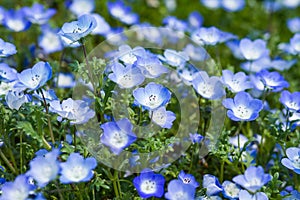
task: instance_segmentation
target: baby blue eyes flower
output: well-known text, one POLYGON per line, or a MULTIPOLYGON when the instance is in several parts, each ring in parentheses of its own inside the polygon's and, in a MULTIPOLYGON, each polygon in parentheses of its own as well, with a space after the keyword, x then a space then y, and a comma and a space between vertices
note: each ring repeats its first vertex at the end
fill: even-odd
POLYGON ((62 163, 60 163, 61 170, 60 174, 61 174, 60 178, 60 182, 65 184, 70 183, 85 182, 91 180, 94 174, 92 170, 97 166, 97 162, 95 158, 91 157, 85 159, 78 153, 71 153, 66 162, 62 163))
POLYGON ((150 78, 155 78, 159 77, 162 74, 166 73, 169 71, 166 67, 165 68, 157 57, 147 57, 145 58, 141 57, 137 57, 137 61, 136 59, 135 65, 141 69, 141 71, 145 77, 150 78))
POLYGON ((294 18, 288 19, 287 24, 288 29, 293 33, 295 33, 300 32, 300 18, 298 17, 294 18))
POLYGON ((234 74, 229 70, 223 70, 222 73, 223 73, 222 78, 223 83, 227 86, 230 91, 234 93, 240 92, 253 87, 251 81, 248 80, 248 76, 243 72, 239 72, 235 74, 234 74))
POLYGON ((92 15, 87 14, 80 16, 78 19, 78 21, 74 21, 69 23, 65 23, 62 27, 58 34, 59 34, 64 41, 70 44, 72 44, 76 42, 82 38, 86 36, 93 31, 96 27, 97 26, 96 21, 92 15))
POLYGON ((256 119, 259 115, 259 113, 263 108, 263 104, 261 100, 257 99, 253 99, 248 93, 244 92, 240 92, 235 95, 234 99, 228 98, 223 100, 223 106, 228 109, 227 114, 227 115, 231 120, 236 121, 252 121, 256 119))
MULTIPOLYGON (((96 28, 90 33, 93 35, 97 34, 105 36, 109 33, 111 29, 110 25, 106 22, 104 18, 98 14, 94 13, 95 14, 91 14, 95 19, 97 24, 96 28)), ((86 0, 82 0, 84 1, 86 0)))
POLYGON ((190 133, 190 135, 189 133, 190 139, 193 144, 198 143, 200 143, 203 139, 204 137, 201 135, 197 133, 193 133, 195 134, 190 133))
POLYGON ((234 199, 238 199, 239 195, 240 189, 236 184, 231 182, 232 181, 224 181, 222 185, 222 186, 224 190, 223 189, 223 194, 225 198, 233 200, 234 199))
POLYGON ((256 75, 261 81, 264 85, 265 89, 269 89, 273 91, 273 92, 277 92, 283 90, 281 89, 285 88, 289 87, 289 84, 284 78, 281 74, 275 71, 276 72, 270 72, 266 70, 261 70, 261 71, 256 74, 256 75))
POLYGON ((134 98, 136 103, 142 106, 146 109, 152 111, 162 106, 166 105, 169 101, 171 97, 171 93, 167 88, 162 86, 162 85, 151 82, 152 83, 147 84, 145 88, 139 88, 134 90, 133 93, 134 98))
POLYGON ((16 54, 17 52, 15 45, 12 44, 8 42, 3 41, 0 37, 0 57, 8 57, 8 56, 16 54))
POLYGON ((254 194, 250 194, 247 190, 241 190, 239 193, 239 199, 242 200, 269 200, 268 196, 264 193, 263 192, 259 192, 254 194))
POLYGON ((36 3, 30 8, 28 7, 24 7, 24 12, 28 20, 32 23, 42 25, 42 24, 46 24, 51 17, 56 13, 56 10, 51 8, 49 9, 45 9, 43 5, 36 3))
POLYGON ((23 70, 18 76, 19 82, 25 86, 27 88, 31 90, 35 90, 43 86, 52 76, 52 69, 48 62, 38 62, 30 69, 23 70))
POLYGON ((140 175, 134 178, 133 183, 138 193, 142 198, 157 197, 159 198, 163 196, 164 192, 164 188, 165 180, 164 176, 160 174, 155 174, 154 172, 150 171, 147 169, 146 169, 142 171, 140 175))
POLYGON ((281 161, 282 164, 289 169, 293 170, 295 173, 300 174, 300 148, 296 147, 291 147, 286 150, 286 152, 287 158, 283 158, 281 161))
POLYGON ((61 51, 63 48, 63 44, 56 30, 53 30, 48 27, 43 27, 42 31, 42 35, 39 37, 38 42, 38 46, 42 48, 43 52, 47 54, 53 53, 59 51, 61 51))
POLYGON ((129 146, 135 141, 137 137, 136 136, 132 131, 133 127, 130 121, 126 118, 125 118, 115 122, 107 122, 101 125, 102 130, 103 128, 103 133, 100 139, 101 139, 101 143, 102 143, 107 146, 111 148, 110 149, 114 154, 119 155, 123 150, 124 149, 129 146))
POLYGON ((30 101, 30 99, 28 95, 23 93, 22 91, 12 90, 7 93, 5 99, 7 104, 10 109, 14 109, 19 110, 20 107, 25 103, 30 101))
POLYGON ((24 11, 24 7, 23 9, 15 10, 10 10, 5 13, 4 21, 3 24, 9 29, 16 32, 19 32, 27 30, 30 26, 31 24, 27 19, 24 11))
POLYGON ((59 168, 59 163, 57 159, 60 153, 58 149, 55 149, 50 152, 47 153, 43 156, 38 156, 33 159, 30 163, 30 169, 26 174, 31 177, 36 181, 37 181, 39 187, 45 187, 48 183, 56 178, 59 172, 60 166, 59 168))
POLYGON ((16 80, 17 78, 17 72, 14 68, 8 67, 10 66, 5 63, 0 63, 0 81, 7 82, 11 82, 16 80))
POLYGON ((108 6, 109 11, 112 16, 117 19, 124 23, 129 25, 137 23, 139 20, 139 16, 136 14, 132 12, 131 13, 131 8, 126 6, 123 1, 118 1, 114 2, 108 2, 107 6, 108 6))
POLYGON ((95 8, 95 1, 93 0, 72 0, 72 2, 69 7, 70 11, 76 15, 77 16, 83 15, 84 14, 88 14, 92 12, 95 8))
POLYGON ((189 184, 186 184, 184 183, 180 180, 172 180, 168 185, 168 191, 169 192, 165 193, 165 198, 169 200, 190 200, 195 198, 195 187, 189 184))
POLYGON ((272 179, 271 175, 267 174, 264 173, 264 169, 260 166, 256 167, 255 166, 251 166, 247 168, 244 174, 245 175, 239 175, 235 176, 232 180, 237 184, 248 190, 253 193, 254 193, 259 190, 272 179))
POLYGON ((245 38, 240 41, 240 49, 245 59, 250 60, 256 60, 260 58, 264 55, 265 55, 268 50, 267 51, 266 43, 264 40, 258 39, 253 41, 249 40, 251 39, 245 38))
POLYGON ((288 109, 295 112, 299 112, 300 110, 300 92, 297 92, 291 93, 288 91, 284 91, 282 92, 281 93, 280 102, 288 109))
POLYGON ((298 33, 294 35, 290 40, 290 45, 293 51, 295 51, 298 55, 300 52, 300 33, 298 33))
POLYGON ((223 0, 221 1, 222 5, 222 6, 226 11, 231 12, 235 12, 243 9, 244 8, 246 3, 245 0, 234 0, 236 1, 228 0, 223 0))
POLYGON ((170 128, 172 127, 173 123, 173 122, 176 118, 176 117, 175 113, 171 112, 172 111, 167 111, 165 107, 163 106, 155 110, 150 113, 151 119, 152 121, 163 128, 171 129, 170 128))
POLYGON ((191 185, 195 188, 196 188, 200 185, 199 184, 196 180, 194 176, 190 174, 186 174, 183 170, 181 170, 178 176, 178 179, 182 181, 185 184, 191 185))
POLYGON ((203 71, 197 72, 194 76, 192 83, 194 88, 197 92, 199 94, 204 98, 212 100, 220 99, 221 98, 225 95, 225 91, 222 83, 219 77, 214 76, 210 77, 208 76, 207 72, 203 71))
POLYGON ((222 185, 220 183, 217 177, 214 176, 209 174, 205 174, 203 177, 203 188, 207 188, 206 193, 208 196, 212 196, 217 194, 223 191, 222 185))
POLYGON ((182 51, 178 52, 174 50, 168 49, 167 48, 164 52, 164 57, 160 57, 161 59, 167 63, 172 66, 178 67, 182 67, 189 59, 187 53, 183 52, 182 51))

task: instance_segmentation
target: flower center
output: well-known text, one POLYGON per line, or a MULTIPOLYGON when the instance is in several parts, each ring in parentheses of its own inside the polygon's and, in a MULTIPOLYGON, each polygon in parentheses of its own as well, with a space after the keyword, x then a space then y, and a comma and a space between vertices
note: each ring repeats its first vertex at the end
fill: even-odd
POLYGON ((247 107, 243 106, 238 106, 236 110, 235 111, 235 115, 240 118, 243 119, 249 119, 252 113, 247 107))
POLYGON ((141 189, 144 193, 149 194, 155 193, 157 188, 156 182, 155 182, 151 180, 146 180, 144 181, 143 181, 141 185, 141 189))
POLYGON ((110 141, 112 145, 116 146, 114 147, 120 148, 124 147, 127 143, 128 139, 127 135, 120 131, 121 132, 114 132, 112 136, 110 141))

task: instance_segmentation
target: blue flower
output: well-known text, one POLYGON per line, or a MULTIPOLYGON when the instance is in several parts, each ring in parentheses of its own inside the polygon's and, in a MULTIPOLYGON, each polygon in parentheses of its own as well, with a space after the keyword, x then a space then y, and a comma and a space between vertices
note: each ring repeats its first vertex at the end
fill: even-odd
POLYGON ((244 200, 267 200, 269 199, 267 195, 265 193, 261 192, 255 193, 256 194, 251 194, 246 190, 241 190, 239 193, 239 199, 244 200))
POLYGON ((231 200, 238 199, 239 195, 240 189, 236 184, 226 180, 227 181, 224 181, 222 185, 223 189, 223 193, 224 197, 231 200))
POLYGON ((205 49, 204 48, 199 46, 200 47, 197 47, 192 44, 187 44, 187 45, 184 49, 183 51, 189 56, 191 60, 196 61, 203 61, 209 58, 209 56, 205 49))
POLYGON ((255 75, 261 80, 265 87, 265 89, 269 89, 273 91, 273 92, 277 92, 283 90, 281 89, 289 87, 289 84, 280 73, 276 72, 270 72, 266 70, 262 70, 255 75))
POLYGON ((203 139, 204 137, 201 135, 197 133, 193 133, 195 134, 190 133, 190 135, 189 133, 190 139, 193 144, 198 143, 200 143, 203 139))
POLYGON ((203 23, 203 19, 204 20, 202 15, 199 12, 195 11, 193 12, 191 12, 188 17, 188 21, 189 25, 192 29, 196 29, 201 27, 203 23))
POLYGON ((177 19, 176 17, 172 16, 167 16, 167 17, 163 19, 163 23, 166 27, 171 29, 175 31, 180 31, 178 32, 182 31, 182 32, 186 31, 187 27, 187 23, 185 21, 177 19))
POLYGON ((12 43, 4 42, 0 37, 0 57, 8 57, 8 56, 16 54, 17 52, 15 45, 11 44, 12 43))
POLYGON ((144 77, 139 68, 133 65, 128 65, 125 67, 120 63, 113 63, 111 67, 113 73, 110 73, 108 76, 109 80, 110 79, 119 85, 120 88, 131 88, 135 86, 139 85, 144 82, 145 77, 144 77))
POLYGON ((24 12, 28 20, 32 23, 42 25, 42 24, 46 24, 51 17, 56 13, 56 10, 52 8, 48 9, 45 9, 45 7, 43 5, 36 3, 30 8, 28 7, 24 7, 24 12))
POLYGON ((71 73, 58 73, 57 77, 53 80, 57 81, 57 87, 62 88, 71 88, 75 86, 76 84, 74 75, 71 73))
POLYGON ((93 0, 72 0, 72 2, 69 7, 69 10, 77 16, 80 16, 84 14, 88 14, 92 12, 95 8, 95 1, 93 0))
POLYGON ((124 23, 129 25, 137 23, 139 20, 139 16, 136 14, 131 12, 131 8, 125 5, 124 2, 119 0, 120 1, 112 2, 108 2, 107 4, 109 11, 110 14, 115 18, 119 20, 124 23))
POLYGON ((235 176, 232 180, 237 184, 248 190, 253 193, 254 193, 259 190, 272 179, 271 175, 267 174, 264 173, 264 169, 260 166, 256 167, 255 166, 251 166, 247 168, 244 174, 245 175, 239 175, 235 176))
POLYGON ((107 122, 101 125, 102 130, 103 128, 103 133, 101 136, 101 143, 102 143, 110 148, 113 153, 117 155, 121 153, 125 148, 129 146, 135 141, 137 137, 136 136, 132 131, 133 126, 132 125, 130 121, 126 118, 125 118, 115 122, 107 122))
POLYGON ((235 93, 239 92, 244 91, 247 89, 252 88, 252 83, 248 80, 248 76, 243 72, 239 72, 235 74, 233 74, 233 72, 229 70, 223 70, 222 73, 222 80, 224 84, 225 85, 226 85, 231 92, 235 93))
POLYGON ((38 62, 30 69, 23 70, 18 76, 19 81, 24 87, 29 89, 31 90, 35 90, 43 86, 52 76, 52 68, 49 64, 48 62, 38 62))
POLYGON ((217 177, 214 176, 209 174, 205 174, 203 177, 203 188, 207 188, 206 193, 208 196, 212 196, 217 194, 223 191, 223 188, 219 181, 217 177))
POLYGON ((293 33, 295 33, 300 32, 300 19, 299 17, 295 17, 295 18, 288 19, 287 24, 288 29, 293 33))
POLYGON ((289 169, 290 169, 297 173, 298 174, 300 174, 300 148, 296 147, 291 147, 286 150, 286 154, 288 158, 283 158, 281 161, 282 164, 289 169))
POLYGON ((161 106, 161 107, 153 111, 149 114, 151 116, 151 120, 155 123, 163 128, 171 129, 170 128, 172 127, 173 123, 173 122, 176 118, 176 117, 175 113, 171 112, 172 111, 167 111, 165 107, 163 106, 161 106))
POLYGON ((25 95, 22 91, 14 90, 10 90, 6 95, 5 99, 7 104, 10 109, 14 109, 19 110, 20 107, 25 103, 30 101, 30 97, 26 94, 25 95))
POLYGON ((212 100, 220 99, 221 98, 225 95, 225 91, 222 83, 219 77, 214 76, 210 77, 208 76, 207 72, 203 71, 202 71, 195 73, 194 76, 192 83, 194 88, 197 92, 199 94, 204 98, 212 100))
POLYGON ((248 93, 244 92, 240 92, 235 95, 234 99, 229 98, 225 99, 224 99, 222 103, 225 108, 230 109, 227 111, 227 115, 231 120, 236 121, 252 121, 256 119, 259 115, 259 113, 263 108, 263 104, 261 100, 257 99, 253 99, 248 93))
POLYGON ((97 25, 93 31, 91 33, 92 35, 99 34, 97 35, 102 35, 104 36, 109 33, 111 29, 110 25, 106 22, 104 18, 98 14, 94 13, 95 14, 90 14, 95 18, 97 25))
POLYGON ((128 45, 120 45, 117 52, 118 59, 126 64, 134 64, 137 59, 138 56, 143 57, 146 52, 144 48, 139 46, 133 48, 133 49, 128 45))
POLYGON ((290 45, 292 50, 297 54, 299 54, 300 52, 300 33, 296 33, 290 40, 290 45))
POLYGON ((164 192, 164 188, 165 180, 164 176, 160 174, 156 174, 148 169, 144 169, 139 176, 138 176, 133 179, 133 183, 137 191, 141 198, 157 197, 159 198, 163 196, 164 192))
POLYGON ((97 166, 97 162, 95 158, 91 157, 85 159, 78 153, 71 153, 66 162, 62 163, 60 163, 61 170, 60 174, 61 174, 60 178, 60 182, 64 184, 70 183, 85 182, 91 180, 94 174, 92 170, 97 166))
POLYGON ((145 77, 150 78, 156 78, 160 76, 160 75, 168 72, 169 70, 165 67, 164 67, 160 61, 156 56, 152 56, 148 55, 149 56, 141 57, 137 57, 137 59, 135 63, 135 65, 141 69, 141 71, 145 77))
POLYGON ((80 16, 78 19, 78 21, 74 21, 69 23, 65 23, 62 27, 58 34, 60 35, 63 40, 66 44, 71 44, 75 43, 82 38, 86 36, 93 31, 96 27, 97 26, 95 18, 92 15, 87 14, 80 16))
POLYGON ((30 160, 30 170, 25 174, 31 177, 36 181, 37 181, 39 187, 45 187, 48 183, 56 178, 58 174, 60 169, 58 160, 57 159, 60 153, 58 149, 55 149, 50 152, 47 153, 43 156, 39 156, 35 157, 31 162, 30 160))
POLYGON ((242 10, 245 6, 246 2, 245 4, 245 0, 234 0, 236 1, 228 0, 222 0, 221 2, 222 6, 226 11, 230 12, 234 12, 242 10))
POLYGON ((246 59, 249 60, 256 60, 260 58, 265 55, 268 51, 267 46, 266 48, 266 43, 264 40, 258 39, 253 41, 249 40, 251 39, 245 38, 241 40, 239 45, 240 47, 241 52, 246 59))
POLYGON ((61 51, 63 48, 63 44, 60 37, 57 32, 56 30, 53 30, 49 27, 45 26, 43 26, 42 30, 42 34, 39 38, 38 41, 38 45, 41 49, 42 47, 43 52, 47 54, 53 53, 59 51, 61 51))
POLYGON ((200 185, 199 184, 196 180, 194 176, 190 174, 186 174, 183 170, 181 170, 178 176, 178 179, 182 181, 182 182, 186 184, 191 185, 196 188, 200 185))
POLYGON ((27 199, 30 193, 34 188, 29 182, 29 178, 27 176, 23 175, 20 175, 15 178, 14 182, 7 182, 3 185, 1 189, 2 191, 2 195, 0 196, 0 200, 23 200, 27 199))
POLYGON ((9 82, 11 82, 17 80, 17 72, 14 68, 8 67, 10 66, 5 63, 0 63, 0 81, 9 82))
POLYGON ((180 180, 172 180, 168 185, 168 191, 169 192, 165 193, 165 198, 169 200, 190 200, 195 198, 195 187, 189 184, 186 184, 184 183, 180 180))
POLYGON ((171 93, 167 88, 162 86, 162 85, 151 82, 146 85, 145 88, 140 88, 136 89, 133 91, 133 95, 137 104, 142 106, 146 109, 151 111, 156 109, 167 104, 169 101, 171 97, 171 93))
POLYGON ((188 54, 182 51, 177 52, 177 51, 169 49, 166 49, 164 52, 164 57, 160 57, 160 59, 164 61, 170 65, 172 66, 179 67, 183 67, 185 64, 189 59, 188 54))
POLYGON ((4 19, 6 10, 2 7, 0 5, 0 24, 2 24, 4 19))
POLYGON ((290 110, 295 112, 299 112, 300 110, 300 92, 297 92, 291 93, 288 91, 283 91, 281 94, 280 101, 286 108, 290 110))
POLYGON ((285 195, 282 195, 282 191, 281 194, 283 197, 284 196, 286 197, 282 199, 285 200, 299 200, 300 198, 300 192, 296 190, 292 190, 290 193, 290 196, 289 194, 288 196, 289 192, 288 194, 287 191, 285 195))
POLYGON ((3 23, 7 28, 13 31, 18 32, 24 31, 28 29, 30 29, 29 28, 31 24, 26 18, 24 10, 24 7, 23 9, 15 10, 10 10, 5 13, 5 15, 3 23))

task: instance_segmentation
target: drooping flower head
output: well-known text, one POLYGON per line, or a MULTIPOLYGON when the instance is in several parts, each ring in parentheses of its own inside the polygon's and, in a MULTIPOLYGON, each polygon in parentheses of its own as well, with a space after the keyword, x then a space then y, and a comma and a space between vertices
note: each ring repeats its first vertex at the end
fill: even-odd
POLYGON ((296 147, 291 147, 286 150, 286 152, 287 158, 283 158, 281 161, 282 164, 289 169, 290 169, 297 173, 298 174, 300 174, 300 148, 296 147))

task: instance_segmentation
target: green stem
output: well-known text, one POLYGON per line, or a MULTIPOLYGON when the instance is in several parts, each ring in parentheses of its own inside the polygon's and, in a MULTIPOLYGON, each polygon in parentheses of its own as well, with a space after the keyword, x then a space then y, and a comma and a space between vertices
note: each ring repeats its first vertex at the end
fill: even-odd
POLYGON ((13 166, 10 162, 6 157, 0 148, 0 155, 2 159, 6 164, 11 171, 15 174, 17 175, 18 174, 14 167, 13 166))
POLYGON ((224 160, 221 161, 220 172, 220 179, 219 179, 221 183, 223 182, 224 172, 224 164, 225 164, 224 160))
POLYGON ((23 140, 22 133, 20 133, 20 171, 21 175, 23 172, 22 167, 23 169, 23 146, 22 148, 23 144, 23 140))
POLYGON ((122 198, 122 194, 121 187, 119 179, 119 174, 117 170, 115 170, 114 174, 114 178, 117 184, 120 198, 122 198))

